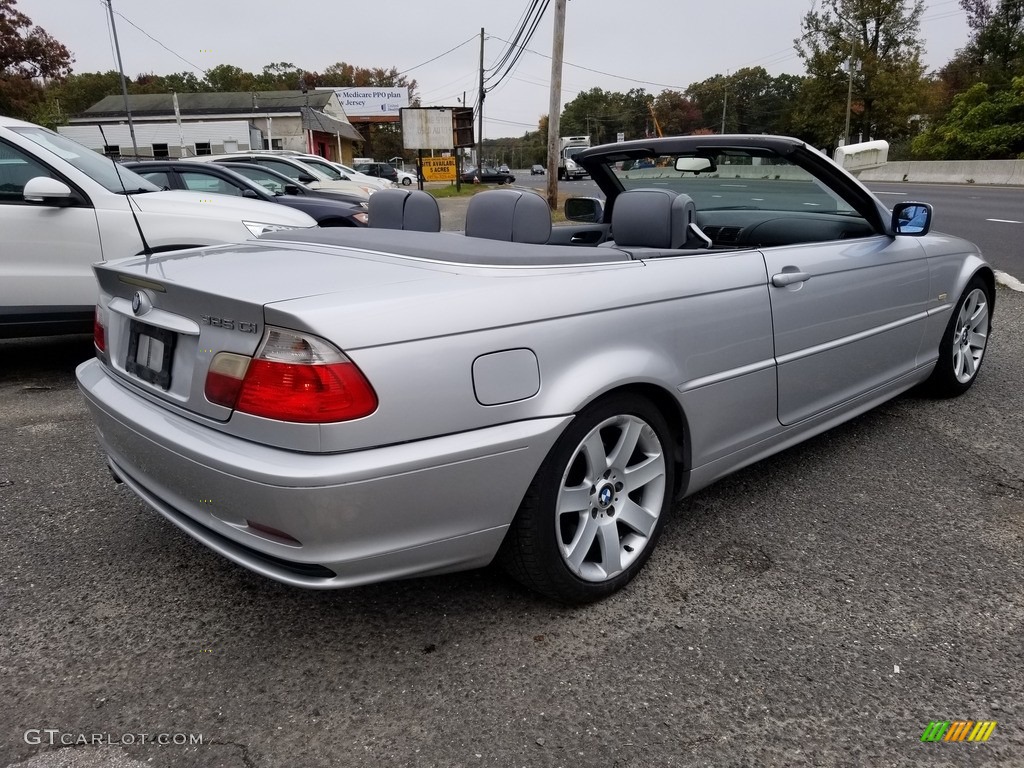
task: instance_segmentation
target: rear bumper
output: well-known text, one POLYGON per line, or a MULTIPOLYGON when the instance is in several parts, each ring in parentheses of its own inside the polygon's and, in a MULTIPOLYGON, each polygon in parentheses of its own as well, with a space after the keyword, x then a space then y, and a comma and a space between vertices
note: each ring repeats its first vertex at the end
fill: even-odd
POLYGON ((173 413, 131 392, 106 374, 98 361, 90 360, 77 367, 77 379, 97 426, 99 440, 113 472, 150 506, 187 533, 229 559, 275 580, 302 587, 333 588, 484 566, 493 558, 536 470, 570 417, 538 419, 404 444, 340 454, 307 454, 272 448, 233 437, 173 413))

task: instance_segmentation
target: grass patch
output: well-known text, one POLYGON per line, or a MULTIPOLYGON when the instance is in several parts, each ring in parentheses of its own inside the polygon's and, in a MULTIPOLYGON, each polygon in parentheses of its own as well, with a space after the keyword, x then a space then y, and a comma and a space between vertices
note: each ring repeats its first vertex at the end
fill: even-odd
POLYGON ((437 198, 445 198, 470 197, 483 190, 497 188, 488 186, 468 184, 461 184, 461 191, 453 184, 442 187, 428 187, 424 190, 437 198))
MULTIPOLYGON (((467 198, 482 192, 506 187, 496 185, 472 184, 461 184, 461 191, 453 184, 443 186, 426 186, 424 190, 439 199, 458 198, 467 198)), ((552 212, 552 223, 565 223, 564 208, 564 202, 572 194, 559 191, 558 197, 558 209, 552 212)), ((546 198, 546 194, 540 195, 546 198)))

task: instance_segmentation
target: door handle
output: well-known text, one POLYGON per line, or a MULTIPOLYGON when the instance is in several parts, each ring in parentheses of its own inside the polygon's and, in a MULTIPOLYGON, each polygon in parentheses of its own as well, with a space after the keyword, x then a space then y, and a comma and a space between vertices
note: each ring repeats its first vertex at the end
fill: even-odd
POLYGON ((811 275, 805 272, 794 271, 792 272, 784 272, 777 274, 772 277, 772 284, 777 287, 784 287, 809 280, 811 275))

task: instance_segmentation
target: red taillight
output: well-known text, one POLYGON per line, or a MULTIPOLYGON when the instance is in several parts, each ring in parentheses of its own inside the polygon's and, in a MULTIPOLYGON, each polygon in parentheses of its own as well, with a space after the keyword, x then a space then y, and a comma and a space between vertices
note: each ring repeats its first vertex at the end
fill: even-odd
POLYGON ((97 306, 94 313, 94 344, 99 353, 104 353, 106 348, 105 332, 105 328, 101 321, 100 310, 97 306))
POLYGON ((356 419, 370 414, 377 408, 377 400, 374 391, 359 369, 345 355, 325 341, 309 335, 270 328, 254 360, 228 353, 220 353, 213 359, 205 384, 206 397, 212 402, 253 415, 276 420, 305 423, 326 423, 356 419))
POLYGON ((334 422, 358 418, 373 412, 377 404, 375 395, 363 376, 353 363, 347 362, 329 364, 293 364, 254 359, 246 375, 236 407, 240 411, 267 418, 304 423, 334 422))

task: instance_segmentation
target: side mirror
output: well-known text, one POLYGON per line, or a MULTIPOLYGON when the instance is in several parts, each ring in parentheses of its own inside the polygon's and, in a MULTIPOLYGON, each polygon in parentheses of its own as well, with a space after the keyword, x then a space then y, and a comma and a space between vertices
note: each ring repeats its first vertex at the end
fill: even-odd
POLYGON ((930 228, 932 213, 932 206, 926 203, 918 202, 900 202, 893 208, 892 217, 892 229, 895 234, 903 235, 921 236, 927 234, 930 228))
POLYGON ((30 179, 24 186, 23 197, 28 202, 56 205, 69 205, 72 201, 73 193, 70 187, 64 183, 56 179, 41 176, 30 179))
POLYGON ((318 181, 315 177, 305 174, 301 174, 297 180, 302 183, 308 184, 318 181))
POLYGON ((261 199, 255 191, 251 189, 244 189, 242 192, 242 197, 244 198, 257 199, 261 199))
POLYGON ((603 223, 604 208, 602 202, 595 198, 570 197, 565 202, 564 209, 566 220, 588 223, 603 223))
POLYGON ((298 186, 293 184, 284 184, 284 194, 289 195, 299 195, 300 191, 298 186))

